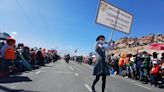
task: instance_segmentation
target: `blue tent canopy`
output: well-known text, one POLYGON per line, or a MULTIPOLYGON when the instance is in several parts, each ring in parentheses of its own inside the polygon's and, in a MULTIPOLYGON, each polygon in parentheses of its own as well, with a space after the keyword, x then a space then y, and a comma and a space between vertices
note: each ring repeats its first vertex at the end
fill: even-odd
POLYGON ((0 31, 0 40, 5 40, 9 37, 12 37, 7 33, 3 32, 2 34, 0 31))

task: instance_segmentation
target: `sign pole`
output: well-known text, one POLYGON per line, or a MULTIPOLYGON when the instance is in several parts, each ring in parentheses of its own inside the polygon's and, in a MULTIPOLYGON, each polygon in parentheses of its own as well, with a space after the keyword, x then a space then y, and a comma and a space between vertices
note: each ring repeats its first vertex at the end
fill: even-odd
POLYGON ((114 28, 111 32, 109 39, 109 42, 112 41, 112 35, 113 37, 114 28))

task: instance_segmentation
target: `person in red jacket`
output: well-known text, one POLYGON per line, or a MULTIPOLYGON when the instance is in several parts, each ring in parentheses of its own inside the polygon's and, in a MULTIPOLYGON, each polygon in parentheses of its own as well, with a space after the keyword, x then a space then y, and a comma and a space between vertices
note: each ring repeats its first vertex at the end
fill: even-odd
POLYGON ((14 46, 16 42, 13 38, 8 38, 6 41, 7 44, 6 45, 3 51, 4 67, 4 71, 8 71, 9 67, 12 66, 16 57, 15 56, 15 47, 14 46))
POLYGON ((153 67, 151 68, 150 75, 150 83, 152 87, 152 85, 156 86, 158 83, 158 79, 157 79, 159 72, 160 67, 159 66, 157 62, 158 61, 153 61, 152 64, 153 62, 153 67))
POLYGON ((118 63, 119 69, 119 75, 122 75, 122 71, 125 63, 125 53, 123 53, 125 52, 121 53, 121 56, 118 63))

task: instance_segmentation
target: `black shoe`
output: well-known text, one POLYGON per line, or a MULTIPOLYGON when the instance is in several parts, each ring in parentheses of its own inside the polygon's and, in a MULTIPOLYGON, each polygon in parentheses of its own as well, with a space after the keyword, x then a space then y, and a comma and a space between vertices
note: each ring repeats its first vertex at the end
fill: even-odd
POLYGON ((94 87, 92 87, 92 92, 96 92, 94 87))
POLYGON ((148 84, 148 82, 142 82, 142 84, 148 84))

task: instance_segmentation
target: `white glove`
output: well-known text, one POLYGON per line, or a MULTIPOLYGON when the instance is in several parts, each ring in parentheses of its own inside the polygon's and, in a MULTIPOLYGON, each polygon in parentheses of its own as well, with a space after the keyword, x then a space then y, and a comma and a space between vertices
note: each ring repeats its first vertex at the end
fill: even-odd
POLYGON ((109 49, 109 45, 107 44, 103 44, 103 47, 107 49, 108 47, 109 49))
POLYGON ((98 47, 102 48, 103 46, 104 45, 98 44, 98 47))

